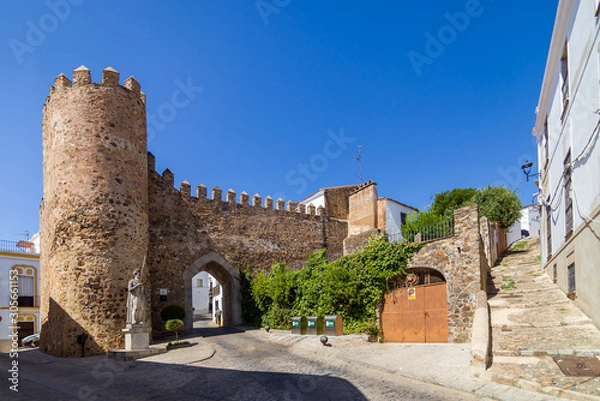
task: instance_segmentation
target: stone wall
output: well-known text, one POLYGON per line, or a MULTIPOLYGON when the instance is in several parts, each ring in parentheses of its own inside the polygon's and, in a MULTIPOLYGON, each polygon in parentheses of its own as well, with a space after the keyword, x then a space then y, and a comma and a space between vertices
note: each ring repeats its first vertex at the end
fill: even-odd
MULTIPOLYGON (((303 265, 312 251, 325 247, 330 260, 342 256, 343 240, 347 235, 347 222, 328 217, 324 208, 287 203, 242 192, 238 198, 233 190, 227 191, 224 202, 221 188, 214 187, 208 199, 206 188, 200 184, 196 189, 196 196, 192 196, 190 183, 183 181, 177 191, 173 186, 173 174, 168 169, 161 175, 155 172, 155 158, 147 153, 145 98, 136 79, 130 78, 119 86, 119 73, 111 68, 104 69, 101 83, 93 83, 89 69, 82 66, 73 72, 73 83, 63 73, 57 77, 43 108, 44 198, 41 207, 41 268, 43 272, 41 302, 41 350, 56 356, 71 357, 81 356, 83 350, 77 340, 79 335, 85 335, 85 356, 100 354, 124 347, 123 329, 126 324, 127 284, 135 269, 139 269, 147 257, 141 280, 146 284, 148 317, 146 322, 157 332, 163 331, 163 322, 159 315, 164 306, 176 303, 191 312, 191 276, 204 269, 218 279, 227 298, 223 318, 227 324, 241 323, 241 304, 237 268, 264 269, 277 262, 284 262, 295 268, 303 265), (167 289, 167 301, 161 301, 160 289, 167 289)), ((329 194, 334 212, 342 215, 346 207, 341 191, 329 194)), ((191 327, 191 313, 187 313, 186 327, 191 327)))
POLYGON ((64 74, 57 77, 43 108, 43 175, 44 189, 41 210, 41 309, 41 351, 64 357, 82 356, 82 347, 77 342, 77 335, 86 334, 85 355, 101 354, 112 348, 122 348, 124 343, 121 329, 125 327, 126 315, 127 282, 135 269, 141 267, 148 245, 148 206, 145 99, 135 78, 126 79, 124 86, 119 86, 119 73, 111 68, 104 69, 101 83, 92 83, 90 71, 82 66, 73 72, 73 83, 64 74))
POLYGON ((349 198, 352 192, 356 191, 357 185, 352 185, 350 186, 344 186, 328 188, 324 188, 325 204, 327 207, 327 215, 332 218, 343 220, 347 220, 349 213, 349 198))
POLYGON ((445 239, 429 242, 409 261, 407 268, 417 268, 426 267, 436 269, 444 275, 447 285, 449 342, 468 342, 470 338, 476 306, 476 295, 478 291, 485 289, 487 274, 487 262, 483 244, 481 240, 479 224, 479 213, 476 205, 456 210, 454 214, 455 226, 455 232, 453 236, 445 239))
POLYGON ((357 251, 366 246, 371 235, 379 233, 378 226, 378 199, 376 183, 370 181, 357 187, 349 197, 348 236, 344 241, 344 255, 357 251))
MULTIPOLYGON (((311 252, 323 248, 327 249, 328 258, 333 259, 342 256, 342 242, 347 234, 347 223, 321 215, 296 212, 294 203, 288 205, 288 210, 276 210, 270 202, 263 202, 253 195, 254 205, 250 203, 249 197, 244 193, 239 196, 229 189, 223 202, 220 188, 213 188, 210 199, 206 195, 206 188, 201 185, 197 187, 196 196, 191 196, 191 188, 187 182, 182 183, 179 191, 173 187, 173 174, 167 170, 161 175, 151 170, 149 174, 150 184, 149 206, 150 224, 150 254, 153 326, 156 332, 162 330, 160 310, 171 303, 186 307, 184 274, 191 265, 208 253, 215 252, 235 268, 248 268, 252 271, 269 268, 273 263, 282 262, 296 268, 303 266, 311 252), (160 302, 159 291, 160 287, 168 290, 167 302, 160 302)), ((217 275, 225 269, 214 265, 205 268, 221 282, 228 280, 229 276, 217 275)))

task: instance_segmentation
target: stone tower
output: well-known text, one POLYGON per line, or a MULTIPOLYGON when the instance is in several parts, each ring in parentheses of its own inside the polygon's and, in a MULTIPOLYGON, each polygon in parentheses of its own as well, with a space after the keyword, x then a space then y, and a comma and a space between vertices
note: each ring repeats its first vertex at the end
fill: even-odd
MULTIPOLYGON (((134 270, 141 267, 148 250, 148 168, 145 99, 138 83, 132 76, 119 85, 119 73, 110 67, 103 70, 102 83, 92 83, 90 70, 82 66, 73 71, 73 83, 63 73, 56 78, 43 107, 43 199, 41 207, 41 269, 43 273, 41 312, 41 351, 62 357, 103 354, 112 349, 123 348, 123 329, 126 323, 127 284, 134 270), (84 351, 79 341, 85 336, 84 351)), ((143 272, 142 281, 149 285, 147 265, 143 272)))

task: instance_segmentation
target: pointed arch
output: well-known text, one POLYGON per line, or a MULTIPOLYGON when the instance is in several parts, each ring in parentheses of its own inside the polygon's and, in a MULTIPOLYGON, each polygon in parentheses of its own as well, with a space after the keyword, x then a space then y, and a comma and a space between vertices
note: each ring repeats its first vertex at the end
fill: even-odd
POLYGON ((185 327, 193 327, 193 319, 192 278, 201 271, 205 271, 217 279, 222 286, 224 299, 223 312, 223 326, 233 326, 242 323, 241 298, 240 278, 237 270, 223 257, 215 251, 211 251, 198 259, 187 268, 183 273, 184 287, 185 291, 184 308, 186 313, 185 322, 185 327))

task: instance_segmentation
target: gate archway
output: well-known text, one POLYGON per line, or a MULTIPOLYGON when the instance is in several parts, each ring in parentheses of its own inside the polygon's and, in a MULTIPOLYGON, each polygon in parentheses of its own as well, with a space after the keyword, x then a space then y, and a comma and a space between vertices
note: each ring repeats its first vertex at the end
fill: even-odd
POLYGON ((222 317, 224 326, 233 326, 242 323, 241 297, 240 280, 239 273, 221 255, 216 252, 212 251, 198 259, 184 271, 183 278, 185 285, 185 292, 184 308, 186 313, 185 322, 185 327, 192 328, 193 324, 192 277, 204 270, 217 279, 221 285, 223 293, 222 317))
POLYGON ((381 325, 385 342, 448 342, 448 305, 445 275, 435 269, 423 267, 407 269, 407 277, 395 283, 396 287, 385 294, 383 308, 381 316, 381 325))

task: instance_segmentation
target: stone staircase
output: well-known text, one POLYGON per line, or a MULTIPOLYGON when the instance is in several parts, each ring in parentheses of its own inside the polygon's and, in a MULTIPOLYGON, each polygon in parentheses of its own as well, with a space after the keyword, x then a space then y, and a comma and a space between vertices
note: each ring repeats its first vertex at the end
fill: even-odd
POLYGON ((570 399, 600 400, 600 377, 580 376, 566 376, 554 361, 553 356, 571 356, 600 357, 600 332, 590 319, 578 309, 541 269, 539 260, 539 237, 516 242, 492 269, 488 284, 488 301, 491 309, 492 343, 493 362, 486 375, 495 381, 570 399))

